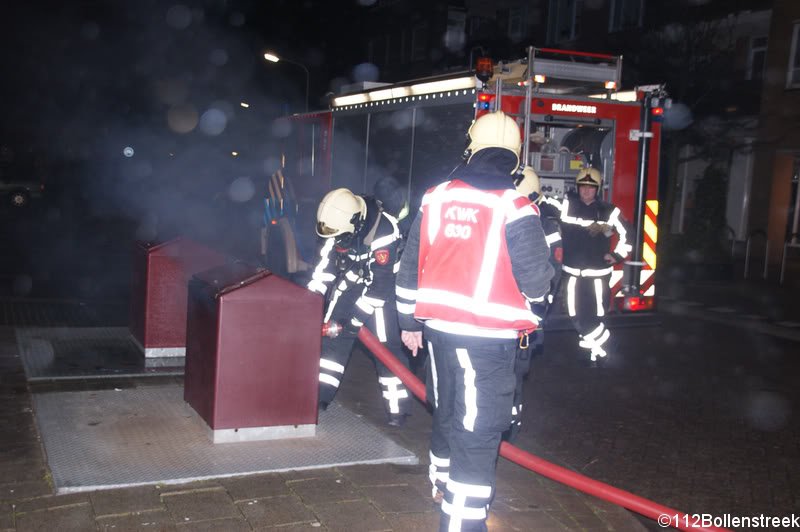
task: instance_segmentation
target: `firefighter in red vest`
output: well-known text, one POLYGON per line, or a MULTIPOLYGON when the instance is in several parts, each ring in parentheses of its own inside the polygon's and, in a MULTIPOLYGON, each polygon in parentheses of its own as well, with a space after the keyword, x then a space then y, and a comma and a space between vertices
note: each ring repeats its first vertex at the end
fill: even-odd
POLYGON ((440 530, 486 530, 487 510, 494 488, 496 462, 502 433, 510 426, 515 381, 514 368, 517 348, 539 324, 530 306, 545 299, 553 273, 537 207, 515 190, 513 176, 519 164, 520 130, 515 120, 500 111, 482 116, 470 128, 466 163, 453 172, 448 180, 426 192, 408 238, 397 277, 396 296, 403 342, 415 354, 423 345, 423 330, 429 351, 433 414, 430 456, 430 473, 434 499, 441 498, 440 530))
POLYGON ((608 309, 610 294, 609 281, 614 265, 625 259, 632 249, 628 241, 628 230, 619 208, 612 204, 600 200, 597 196, 602 183, 602 174, 595 168, 587 167, 580 170, 576 177, 577 193, 568 193, 562 201, 552 198, 544 198, 544 203, 558 209, 564 248, 562 269, 566 280, 567 311, 579 336, 579 346, 584 349, 593 365, 597 364, 606 357, 610 332, 603 322, 608 309), (618 239, 616 245, 611 250, 611 238, 616 232, 618 239))
MULTIPOLYGON (((326 296, 320 368, 319 407, 323 410, 333 401, 348 362, 360 327, 364 325, 404 363, 408 365, 408 357, 403 353, 394 297, 395 274, 401 237, 395 217, 382 209, 376 199, 355 195, 345 187, 330 191, 322 200, 317 211, 317 234, 326 240, 307 288, 326 296)), ((410 395, 401 381, 379 360, 373 358, 385 403, 388 424, 402 427, 409 412, 410 395)))

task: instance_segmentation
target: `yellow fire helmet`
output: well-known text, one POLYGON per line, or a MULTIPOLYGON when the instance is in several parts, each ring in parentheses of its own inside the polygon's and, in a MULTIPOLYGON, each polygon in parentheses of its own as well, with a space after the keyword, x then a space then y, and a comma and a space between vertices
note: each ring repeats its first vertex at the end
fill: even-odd
POLYGON ((513 171, 519 166, 519 157, 521 146, 521 135, 519 127, 515 120, 501 111, 496 111, 482 116, 473 123, 469 130, 470 143, 468 147, 470 158, 479 151, 486 148, 500 148, 510 150, 518 159, 513 171))
POLYGON ((583 185, 587 185, 591 186, 600 187, 602 182, 602 176, 600 172, 596 169, 591 167, 587 167, 580 170, 576 177, 576 183, 578 186, 583 185))
POLYGON ((346 188, 338 188, 327 193, 320 202, 317 212, 317 226, 316 231, 318 235, 324 238, 330 238, 346 233, 351 233, 355 231, 354 220, 355 215, 359 215, 360 219, 364 219, 366 215, 366 204, 363 198, 355 194, 346 188))
POLYGON ((541 189, 539 176, 536 173, 531 166, 525 166, 522 171, 522 176, 516 184, 516 188, 519 193, 525 197, 529 197, 535 192, 538 196, 536 199, 537 203, 541 197, 541 189))

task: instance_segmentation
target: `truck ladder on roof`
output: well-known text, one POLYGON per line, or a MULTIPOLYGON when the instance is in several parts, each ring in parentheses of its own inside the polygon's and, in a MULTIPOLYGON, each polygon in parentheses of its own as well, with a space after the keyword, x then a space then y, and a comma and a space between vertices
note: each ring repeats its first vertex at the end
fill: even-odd
POLYGON ((622 56, 546 48, 529 47, 528 78, 532 78, 536 75, 541 75, 559 80, 598 83, 614 83, 613 88, 618 88, 621 82, 622 56))

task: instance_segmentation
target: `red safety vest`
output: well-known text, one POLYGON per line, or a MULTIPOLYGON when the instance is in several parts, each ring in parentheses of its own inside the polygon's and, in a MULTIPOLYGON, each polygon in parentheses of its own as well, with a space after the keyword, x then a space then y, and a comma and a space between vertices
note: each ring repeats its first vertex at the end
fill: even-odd
MULTIPOLYGON (((513 275, 505 235, 506 224, 525 216, 538 215, 538 208, 513 189, 488 191, 474 188, 459 180, 453 180, 428 190, 422 200, 422 215, 415 317, 422 320, 435 320, 454 325, 447 330, 458 332, 459 327, 466 327, 508 331, 503 337, 513 337, 517 331, 531 331, 539 325, 527 300, 521 293, 513 275)), ((490 334, 472 333, 481 336, 497 336, 490 334)))

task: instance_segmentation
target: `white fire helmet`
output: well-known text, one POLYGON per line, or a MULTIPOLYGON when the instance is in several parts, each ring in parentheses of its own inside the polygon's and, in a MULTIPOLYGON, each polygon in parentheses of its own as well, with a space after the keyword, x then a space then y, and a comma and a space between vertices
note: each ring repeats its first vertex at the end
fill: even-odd
POLYGON ((576 186, 586 185, 600 187, 602 182, 602 176, 598 169, 587 167, 579 171, 576 177, 576 186))
POLYGON ((531 166, 525 166, 522 171, 522 176, 516 184, 517 191, 523 196, 528 197, 535 192, 538 196, 536 200, 537 202, 541 197, 541 189, 539 176, 536 173, 531 166))
POLYGON ((468 147, 470 158, 479 151, 486 148, 500 148, 509 150, 516 156, 517 162, 512 173, 516 170, 519 164, 519 156, 521 145, 521 135, 519 127, 515 120, 501 111, 496 111, 484 115, 478 118, 469 129, 470 143, 468 147))
POLYGON ((366 218, 366 204, 363 198, 355 194, 346 188, 338 188, 327 193, 320 202, 317 212, 317 234, 325 239, 356 231, 354 221, 366 218))

